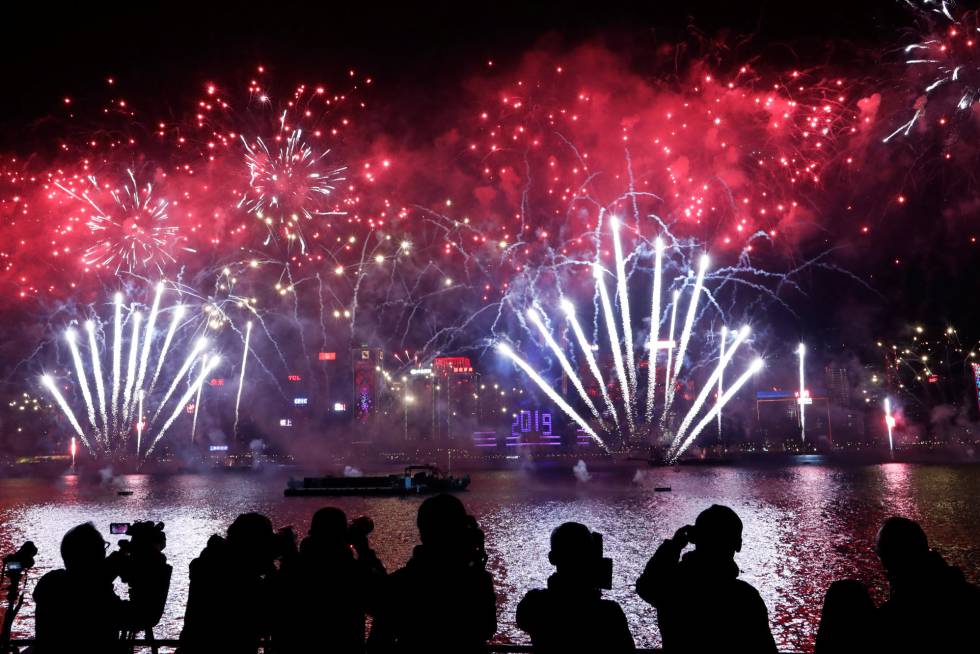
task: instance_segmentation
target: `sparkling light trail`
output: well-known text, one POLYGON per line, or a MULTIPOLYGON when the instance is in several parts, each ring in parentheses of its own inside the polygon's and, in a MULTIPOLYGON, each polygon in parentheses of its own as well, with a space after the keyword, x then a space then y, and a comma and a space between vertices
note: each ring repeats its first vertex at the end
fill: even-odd
POLYGON ((42 375, 41 380, 43 384, 50 392, 76 432, 88 449, 94 453, 95 451, 78 422, 73 411, 67 403, 51 377, 47 375, 42 375))
POLYGON ((105 387, 102 374, 101 359, 96 338, 94 321, 88 319, 85 323, 85 327, 87 334, 93 373, 95 379, 96 387, 99 403, 100 414, 102 421, 103 436, 107 438, 111 431, 111 426, 109 421, 106 403, 106 398, 105 387))
POLYGON ((805 409, 807 397, 805 388, 804 367, 805 352, 806 350, 805 345, 801 342, 797 351, 799 363, 799 395, 798 400, 800 419, 801 443, 805 442, 805 409))
POLYGON ((593 415, 600 423, 601 428, 605 429, 601 415, 589 396, 579 376, 570 363, 559 345, 554 339, 550 331, 543 322, 537 310, 532 308, 527 311, 528 319, 536 326, 549 347, 558 360, 563 370, 578 392, 580 397, 593 415))
POLYGON ((655 245, 654 279, 653 283, 650 320, 650 337, 647 350, 649 358, 647 396, 645 418, 647 422, 652 422, 655 403, 656 375, 656 367, 659 351, 659 340, 661 317, 662 288, 664 240, 657 236, 655 245))
POLYGON ((889 443, 889 448, 892 453, 894 452, 893 430, 895 426, 896 422, 892 412, 891 402, 889 396, 884 399, 885 422, 886 424, 889 443))
POLYGON ((632 403, 630 397, 630 388, 624 364, 620 340, 613 310, 603 277, 604 273, 601 264, 594 264, 593 270, 605 320, 609 346, 612 352, 614 364, 622 395, 624 409, 630 434, 636 433, 632 403))
MULTIPOLYGON (((728 336, 728 331, 727 326, 722 326, 720 337, 720 351, 719 356, 720 360, 725 360, 726 343, 728 336)), ((724 391, 723 384, 723 369, 719 371, 718 377, 717 398, 719 401, 724 391)), ((722 413, 720 409, 718 412, 718 431, 719 441, 721 441, 722 433, 722 413)))
POLYGON ((633 333, 627 285, 627 278, 625 268, 625 263, 620 235, 621 224, 618 218, 613 216, 610 221, 614 247, 616 271, 617 299, 620 306, 624 334, 625 350, 625 360, 631 394, 637 391, 637 384, 634 352, 633 333))
POLYGON ((530 365, 514 352, 510 346, 500 342, 497 346, 497 351, 511 359, 516 364, 530 377, 549 398, 571 418, 598 444, 604 448, 605 445, 587 421, 583 418, 533 369, 530 365))
POLYGON ((235 418, 233 432, 236 438, 239 421, 239 413, 240 401, 244 385, 244 381, 249 350, 250 341, 250 337, 252 329, 252 323, 250 320, 246 326, 241 365, 238 387, 236 395, 235 412, 235 418))
POLYGON ((574 305, 568 299, 564 298, 560 302, 560 306, 566 315, 581 351, 585 357, 589 368, 599 388, 607 409, 617 427, 619 426, 618 414, 613 404, 601 372, 599 368, 594 354, 593 347, 588 341, 582 328, 576 317, 574 305))
POLYGON ((679 447, 675 448, 669 460, 676 461, 683 452, 693 443, 704 428, 715 416, 737 393, 750 378, 762 369, 764 363, 762 359, 756 359, 750 366, 734 383, 725 393, 719 402, 715 404, 712 408, 695 426, 679 447))

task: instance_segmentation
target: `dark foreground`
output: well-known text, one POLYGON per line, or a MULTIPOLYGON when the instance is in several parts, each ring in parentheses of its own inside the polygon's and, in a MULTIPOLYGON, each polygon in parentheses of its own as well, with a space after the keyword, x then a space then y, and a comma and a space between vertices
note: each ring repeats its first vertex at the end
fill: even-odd
MULTIPOLYGON (((744 578, 758 588, 769 610, 774 635, 781 650, 806 651, 812 647, 823 595, 832 580, 852 575, 871 585, 880 601, 884 583, 872 546, 876 528, 888 514, 902 514, 921 521, 935 547, 975 582, 980 576, 980 518, 975 508, 980 500, 980 468, 973 466, 920 466, 903 464, 842 468, 803 464, 778 468, 719 468, 643 469, 635 481, 631 470, 578 482, 570 474, 544 477, 516 472, 477 474, 464 502, 486 531, 489 566, 498 593, 499 642, 527 642, 513 622, 518 600, 532 587, 542 586, 552 569, 547 561, 549 531, 562 522, 576 520, 604 533, 606 554, 614 559, 613 590, 605 594, 622 605, 638 646, 658 646, 660 641, 653 610, 636 596, 633 585, 656 546, 712 502, 734 507, 744 522, 744 548, 736 558, 744 578), (656 486, 671 486, 671 493, 655 493, 656 486)), ((371 542, 390 571, 404 564, 416 539, 414 519, 420 498, 282 498, 282 477, 221 475, 156 478, 134 476, 115 480, 116 487, 84 486, 76 480, 0 480, 0 547, 6 553, 30 537, 40 549, 35 577, 58 564, 58 542, 68 526, 90 519, 105 533, 109 523, 148 518, 167 522, 167 556, 174 569, 170 597, 157 635, 175 638, 180 631, 187 589, 187 564, 201 551, 210 534, 222 532, 237 514, 251 509, 268 514, 277 526, 291 524, 304 534, 313 511, 327 502, 340 506, 351 516, 370 514, 378 525, 371 542), (118 487, 134 491, 130 497, 117 495, 118 487)), ((33 607, 29 599, 14 631, 30 636, 33 607)))

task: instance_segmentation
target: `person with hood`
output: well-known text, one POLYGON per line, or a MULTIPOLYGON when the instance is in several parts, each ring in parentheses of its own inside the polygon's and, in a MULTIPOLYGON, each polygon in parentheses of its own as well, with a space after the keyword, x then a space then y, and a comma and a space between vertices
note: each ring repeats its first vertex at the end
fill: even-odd
POLYGON ((496 598, 491 575, 487 572, 483 533, 458 498, 447 493, 427 498, 418 509, 417 523, 421 544, 416 546, 408 564, 388 577, 368 643, 368 651, 390 653, 465 654, 485 651, 486 644, 496 631, 496 598))
POLYGON ((656 608, 665 653, 672 654, 733 651, 771 654, 777 651, 770 629, 767 609, 757 590, 745 581, 738 579, 739 569, 733 556, 742 549, 742 522, 733 510, 722 505, 713 505, 698 515, 694 525, 681 527, 672 538, 664 541, 650 560, 635 586, 639 596, 656 608), (681 556, 687 544, 694 544, 695 549, 681 556))

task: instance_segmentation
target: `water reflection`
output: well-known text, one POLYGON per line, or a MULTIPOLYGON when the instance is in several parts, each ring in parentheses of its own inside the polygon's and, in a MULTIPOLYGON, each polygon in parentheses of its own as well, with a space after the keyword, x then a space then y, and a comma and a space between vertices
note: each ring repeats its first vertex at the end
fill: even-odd
MULTIPOLYGON (((586 485, 569 478, 538 477, 523 471, 475 474, 471 491, 462 498, 487 531, 487 546, 499 596, 500 641, 526 642, 513 623, 517 602, 530 587, 542 586, 552 570, 547 558, 549 532, 562 521, 577 520, 604 534, 607 554, 615 560, 614 587, 609 596, 623 605, 638 645, 660 645, 654 611, 635 595, 633 585, 656 546, 713 502, 727 504, 738 512, 745 526, 743 551, 736 556, 744 578, 758 588, 770 611, 774 633, 781 650, 810 650, 823 593, 834 578, 856 577, 872 585, 880 600, 884 583, 871 547, 878 524, 894 512, 921 520, 935 545, 975 581, 980 577, 980 552, 977 545, 980 521, 976 507, 980 497, 980 467, 891 465, 839 468, 806 463, 782 468, 687 468, 642 470, 633 483, 631 473, 608 479, 597 473, 586 485), (655 492, 656 486, 671 486, 672 493, 655 492)), ((257 476, 183 476, 157 479, 137 474, 118 480, 116 486, 91 486, 72 476, 54 480, 0 480, 0 551, 8 552, 29 537, 39 546, 37 577, 60 563, 57 552, 61 536, 71 526, 90 519, 107 535, 109 523, 144 519, 163 520, 167 526, 167 555, 175 570, 168 609, 157 635, 177 636, 187 589, 187 567, 213 533, 221 532, 238 513, 255 510, 269 514, 276 526, 291 525, 304 534, 313 511, 329 501, 316 498, 282 498, 282 479, 257 476), (120 487, 133 495, 118 495, 120 487)), ((373 515, 377 526, 372 541, 389 570, 405 563, 416 541, 415 518, 419 498, 339 498, 334 503, 351 515, 373 515)), ((27 635, 33 616, 33 602, 26 601, 17 631, 27 635)))

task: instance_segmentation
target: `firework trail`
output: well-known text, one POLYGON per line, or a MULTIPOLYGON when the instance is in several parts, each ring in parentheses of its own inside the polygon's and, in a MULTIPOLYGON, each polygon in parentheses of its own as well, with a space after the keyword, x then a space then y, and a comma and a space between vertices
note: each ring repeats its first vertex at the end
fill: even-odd
POLYGON ((207 376, 219 364, 219 359, 217 356, 209 357, 207 364, 202 366, 202 370, 199 376, 188 388, 178 402, 170 415, 160 428, 156 436, 145 454, 145 458, 148 458, 158 444, 163 438, 170 427, 180 414, 183 409, 204 382, 207 376))
POLYGON ((135 306, 131 311, 130 316, 130 320, 132 324, 132 329, 129 346, 129 352, 126 377, 123 394, 123 402, 121 410, 122 414, 122 423, 128 427, 130 415, 131 402, 133 395, 137 361, 137 354, 139 346, 139 331, 142 315, 139 311, 135 311, 135 306))
POLYGON ((250 320, 246 326, 245 336, 243 344, 243 350, 240 374, 238 387, 236 395, 235 412, 235 418, 233 430, 233 434, 236 438, 239 420, 239 413, 240 401, 242 393, 250 343, 250 339, 252 328, 252 324, 250 320))
MULTIPOLYGON (((695 425, 690 427, 702 412, 705 402, 717 387, 723 371, 732 361, 739 347, 749 335, 749 327, 740 328, 730 347, 726 349, 672 436, 666 454, 666 461, 675 462, 697 438, 701 432, 762 366, 761 358, 757 360, 726 390, 695 425)), ((604 273, 598 260, 592 266, 596 294, 600 300, 602 316, 627 419, 631 420, 640 401, 640 388, 632 392, 621 349, 619 326, 626 332, 634 328, 624 320, 617 326, 611 301, 605 288, 604 273)), ((507 344, 498 342, 497 350, 516 364, 560 408, 593 439, 607 449, 617 440, 617 435, 597 416, 596 423, 605 436, 601 438, 591 424, 555 391, 533 367, 507 344)), ((702 256, 682 335, 681 352, 673 365, 668 363, 665 375, 669 386, 676 386, 697 313, 697 296, 701 294, 708 261, 702 256)), ((561 365, 563 372, 570 378, 584 403, 594 415, 597 411, 593 403, 584 401, 587 397, 581 380, 542 321, 539 313, 532 308, 527 314, 561 365)), ((569 318, 580 349, 601 389, 605 386, 590 346, 578 325, 569 301, 562 299, 561 304, 569 318)), ((662 409, 660 431, 672 406, 672 394, 667 392, 662 409)), ((646 364, 650 367, 656 366, 657 346, 648 349, 646 364)), ((654 278, 658 275, 656 262, 662 258, 662 247, 655 250, 654 278)), ((637 437, 636 425, 630 422, 629 441, 637 437)), ((616 411, 604 391, 604 396, 611 415, 615 417, 616 411)), ((676 322, 676 294, 672 309, 672 322, 676 322)), ((661 316, 654 316, 653 325, 661 321, 661 316)), ((614 235, 619 227, 614 221, 612 228, 614 235)), ((625 298, 627 288, 621 286, 625 298)), ((648 428, 655 416, 651 415, 648 428)))
POLYGON ((42 375, 41 380, 43 384, 50 392, 65 415, 69 422, 83 442, 90 451, 95 451, 77 420, 74 413, 66 401, 64 397, 51 377, 47 375, 42 375))
POLYGON ((97 439, 100 437, 100 430, 96 418, 95 409, 81 357, 76 344, 77 332, 73 329, 69 329, 65 335, 70 348, 79 382, 79 385, 84 399, 88 417, 97 439))
MULTIPOLYGON (((202 384, 198 386, 194 402, 194 408, 191 433, 191 443, 194 444, 196 432, 196 427, 200 410, 201 401, 204 385, 202 384)), ((207 357, 206 355, 202 357, 201 362, 202 367, 207 367, 207 357)))
POLYGON ((122 307, 123 297, 121 293, 116 293, 114 297, 114 323, 112 357, 112 387, 111 402, 112 430, 114 434, 119 429, 120 419, 117 409, 120 389, 121 377, 122 330, 122 307))
POLYGON ((892 413, 891 400, 887 396, 884 400, 884 404, 885 420, 887 429, 890 451, 894 452, 893 432, 896 422, 896 421, 892 413))
POLYGON ((607 429, 599 412, 589 396, 580 378, 547 327, 542 321, 538 312, 534 309, 529 309, 527 313, 528 317, 537 328, 556 357, 565 373, 572 382, 578 392, 581 399, 589 409, 595 419, 599 421, 601 429, 607 429))
POLYGON ((584 332, 576 317, 574 305, 568 299, 561 299, 561 306, 571 326, 580 349, 584 355, 590 370, 599 388, 608 411, 617 427, 619 426, 618 414, 613 403, 595 357, 592 345, 588 342, 584 332))
MULTIPOLYGON (((624 364, 621 344, 609 295, 603 277, 603 270, 600 264, 595 264, 593 268, 597 288, 600 298, 607 331, 609 346, 612 352, 614 364, 622 395, 624 408, 630 433, 636 433, 632 404, 630 397, 630 389, 624 364)), ((626 325, 623 329, 630 329, 632 325, 626 325)))
POLYGON ((65 333, 75 370, 78 390, 81 395, 90 424, 90 433, 81 428, 70 405, 51 377, 46 374, 42 376, 42 383, 49 391, 91 454, 96 457, 127 458, 131 444, 129 440, 135 419, 136 458, 148 454, 165 430, 162 426, 154 432, 159 416, 168 406, 169 401, 206 344, 203 338, 197 340, 176 376, 171 381, 166 392, 159 398, 146 388, 146 372, 152 364, 157 368, 154 378, 162 374, 163 358, 173 342, 180 311, 174 310, 174 320, 161 348, 156 342, 153 323, 160 309, 165 286, 161 283, 157 286, 146 327, 141 330, 141 314, 133 303, 128 317, 132 324, 128 344, 123 338, 122 294, 117 293, 114 299, 114 333, 112 339, 112 389, 108 407, 95 320, 90 319, 85 322, 90 352, 91 370, 87 370, 81 353, 75 328, 70 326, 65 333), (152 419, 146 421, 146 405, 148 401, 156 406, 152 419), (149 435, 154 440, 145 453, 141 451, 144 437, 149 435), (98 407, 95 402, 89 384, 90 375, 95 381, 98 407), (128 351, 125 375, 122 369, 122 353, 124 349, 128 351), (152 360, 155 352, 158 360, 152 360))
POLYGON ((610 220, 614 245, 617 288, 617 298, 620 305, 622 322, 624 326, 626 364, 629 384, 634 393, 637 385, 632 330, 632 324, 627 287, 627 279, 622 245, 620 235, 620 221, 615 216, 610 220))
POLYGON ((655 258, 650 320, 650 337, 647 348, 649 353, 648 380, 645 419, 649 423, 653 418, 655 400, 656 378, 656 367, 660 345, 659 338, 660 331, 661 311, 664 242, 658 236, 655 241, 655 258))
MULTIPOLYGON (((700 260, 697 274, 681 335, 677 354, 674 360, 673 370, 668 365, 667 376, 667 392, 664 411, 664 415, 669 414, 675 393, 676 381, 679 376, 684 363, 691 334, 697 313, 697 307, 703 287, 704 277, 709 264, 709 258, 704 254, 700 260)), ((672 314, 672 322, 676 315, 672 314)))
POLYGON ((686 449, 692 445, 700 433, 732 398, 737 394, 741 387, 763 368, 764 364, 763 359, 755 359, 748 368, 732 385, 729 389, 712 408, 695 426, 680 445, 672 449, 668 456, 668 461, 676 462, 686 449))
POLYGON ((518 355, 507 344, 499 343, 496 350, 510 359, 524 371, 545 393, 549 398, 577 423, 582 430, 601 446, 605 446, 603 442, 587 421, 583 418, 556 392, 551 387, 533 368, 518 355))
POLYGON ((799 388, 798 401, 800 416, 801 442, 805 442, 805 409, 808 399, 807 393, 805 389, 804 362, 806 349, 804 344, 801 342, 797 350, 799 362, 799 388))
MULTIPOLYGON (((728 336, 728 330, 726 326, 723 326, 720 335, 720 348, 719 357, 721 360, 725 360, 726 343, 728 336)), ((721 398, 724 390, 723 385, 723 369, 719 371, 718 380, 717 395, 718 401, 721 398)), ((719 440, 721 439, 722 433, 722 413, 719 408, 718 415, 718 430, 719 440)))
MULTIPOLYGON (((720 380, 724 369, 729 364, 737 349, 749 335, 751 329, 747 326, 743 326, 738 332, 727 354, 721 356, 719 363, 702 387, 700 392, 692 404, 689 412, 677 429, 671 446, 672 450, 679 448, 684 441, 685 433, 709 396, 716 381, 720 380)), ((722 403, 723 393, 719 393, 715 406, 716 412, 720 415, 721 409, 718 405, 722 403)))
POLYGON ((141 388, 137 394, 138 411, 137 414, 137 426, 136 449, 136 457, 139 458, 141 448, 144 425, 144 415, 143 408, 144 392, 141 388))
POLYGON ((106 396, 98 344, 96 340, 95 327, 94 321, 88 319, 85 323, 85 328, 88 335, 88 342, 90 351, 93 375, 96 385, 99 402, 99 406, 103 429, 102 432, 104 437, 107 437, 112 427, 109 421, 106 403, 106 396))

